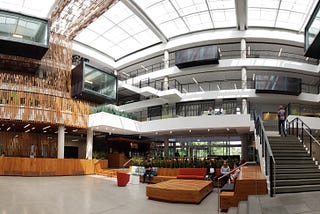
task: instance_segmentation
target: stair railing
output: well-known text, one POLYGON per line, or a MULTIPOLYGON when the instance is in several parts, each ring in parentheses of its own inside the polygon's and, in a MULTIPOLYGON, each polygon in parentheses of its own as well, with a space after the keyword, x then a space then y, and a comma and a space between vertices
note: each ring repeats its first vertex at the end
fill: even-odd
POLYGON ((288 134, 291 135, 295 135, 298 139, 299 137, 300 142, 308 148, 308 152, 313 159, 313 160, 320 159, 320 154, 317 154, 318 158, 315 157, 315 153, 317 152, 312 152, 317 150, 313 149, 313 146, 318 146, 320 149, 320 144, 318 140, 312 135, 312 131, 311 128, 298 117, 295 118, 290 121, 287 120, 287 124, 288 134))
POLYGON ((275 194, 275 183, 276 185, 275 178, 275 173, 276 162, 274 158, 268 138, 263 124, 263 121, 260 115, 255 114, 255 124, 256 134, 259 138, 260 144, 262 148, 262 158, 264 158, 265 170, 265 174, 268 178, 270 187, 270 191, 269 194, 272 198, 275 194))
POLYGON ((218 207, 217 205, 218 209, 218 214, 220 213, 220 194, 221 192, 219 184, 220 184, 221 179, 222 179, 229 175, 238 169, 239 169, 243 166, 245 166, 250 164, 254 165, 252 164, 256 165, 258 163, 253 161, 251 162, 246 162, 233 169, 229 172, 218 178, 217 182, 218 184, 218 207))

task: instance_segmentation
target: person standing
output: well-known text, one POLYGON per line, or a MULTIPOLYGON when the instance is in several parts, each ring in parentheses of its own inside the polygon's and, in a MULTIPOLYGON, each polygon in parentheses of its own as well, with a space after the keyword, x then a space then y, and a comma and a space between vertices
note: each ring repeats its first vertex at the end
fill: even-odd
POLYGON ((285 127, 286 113, 285 108, 281 105, 279 106, 278 117, 278 125, 279 135, 283 136, 282 135, 282 132, 284 136, 286 136, 285 127))

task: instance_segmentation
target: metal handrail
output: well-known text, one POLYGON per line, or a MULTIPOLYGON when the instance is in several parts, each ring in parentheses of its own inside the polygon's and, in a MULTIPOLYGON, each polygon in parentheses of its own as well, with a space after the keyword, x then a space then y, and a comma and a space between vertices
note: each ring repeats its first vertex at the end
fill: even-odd
POLYGON ((255 127, 258 134, 260 138, 260 143, 262 146, 262 157, 264 158, 265 168, 265 175, 269 175, 270 191, 270 196, 272 197, 275 195, 274 188, 276 184, 275 177, 275 170, 276 162, 274 158, 273 152, 272 152, 270 144, 265 130, 262 119, 260 115, 255 114, 255 127), (268 165, 268 160, 270 164, 268 165), (269 172, 268 174, 268 170, 269 168, 269 172))
POLYGON ((319 142, 312 134, 311 128, 302 120, 298 117, 297 117, 289 121, 287 118, 288 130, 288 131, 290 135, 292 130, 292 134, 296 134, 296 136, 301 138, 300 139, 302 144, 306 144, 304 140, 304 133, 306 133, 309 137, 309 149, 310 157, 312 157, 312 144, 313 142, 317 143, 318 146, 320 146, 320 144, 319 142), (301 124, 301 128, 300 126, 301 132, 301 136, 299 136, 299 124, 301 124), (296 128, 296 133, 294 132, 295 128, 296 128), (295 126, 296 124, 296 127, 295 126))
MULTIPOLYGON (((256 162, 252 161, 250 162, 246 162, 243 164, 235 168, 229 172, 220 177, 219 177, 217 182, 219 183, 220 180, 228 175, 229 175, 236 170, 241 168, 243 166, 250 164, 257 164, 256 162)), ((218 207, 217 205, 218 209, 218 214, 220 213, 220 186, 218 186, 218 207)))

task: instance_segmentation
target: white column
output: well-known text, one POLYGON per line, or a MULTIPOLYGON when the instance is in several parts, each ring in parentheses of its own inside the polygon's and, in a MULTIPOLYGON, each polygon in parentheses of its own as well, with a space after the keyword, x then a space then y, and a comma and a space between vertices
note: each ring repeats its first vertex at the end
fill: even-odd
MULTIPOLYGON (((164 53, 164 59, 163 57, 164 65, 164 69, 165 69, 169 68, 170 64, 169 61, 170 63, 169 55, 169 51, 165 50, 164 53)), ((168 76, 166 76, 164 77, 163 90, 168 90, 169 88, 169 80, 168 76)))
POLYGON ((247 72, 246 67, 242 67, 241 70, 241 77, 242 85, 242 89, 247 89, 247 72))
POLYGON ((246 59, 246 40, 245 39, 241 39, 241 59, 246 59))
POLYGON ((169 68, 170 65, 169 52, 170 51, 166 50, 164 52, 164 60, 163 58, 164 64, 164 68, 166 68, 164 69, 169 68))
POLYGON ((64 129, 65 131, 64 125, 59 125, 58 128, 58 157, 56 158, 63 159, 64 159, 64 150, 65 140, 65 136, 64 129))
POLYGON ((87 138, 86 153, 86 159, 92 160, 90 159, 92 159, 93 143, 93 129, 91 128, 90 127, 87 131, 87 138))
MULTIPOLYGON (((247 89, 247 71, 245 67, 242 67, 241 70, 241 77, 242 89, 247 89)), ((241 39, 241 59, 246 59, 246 41, 245 39, 241 39)), ((247 100, 248 99, 244 98, 242 100, 242 114, 246 114, 248 113, 247 104, 247 100)))

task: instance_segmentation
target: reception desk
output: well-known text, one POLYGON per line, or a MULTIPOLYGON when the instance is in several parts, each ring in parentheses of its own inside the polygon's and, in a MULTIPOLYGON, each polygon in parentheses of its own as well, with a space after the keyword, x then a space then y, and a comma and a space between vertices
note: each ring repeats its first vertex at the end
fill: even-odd
POLYGON ((2 157, 0 160, 0 175, 17 176, 56 176, 77 175, 81 175, 94 174, 94 160, 78 159, 64 159, 42 158, 29 158, 7 157, 2 157))

